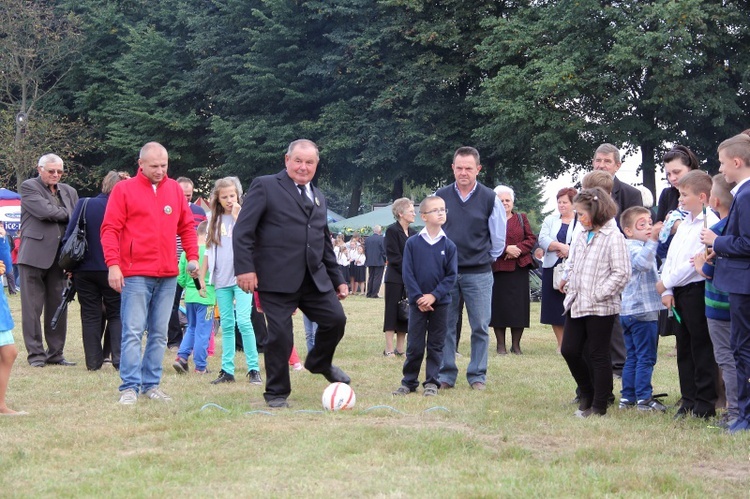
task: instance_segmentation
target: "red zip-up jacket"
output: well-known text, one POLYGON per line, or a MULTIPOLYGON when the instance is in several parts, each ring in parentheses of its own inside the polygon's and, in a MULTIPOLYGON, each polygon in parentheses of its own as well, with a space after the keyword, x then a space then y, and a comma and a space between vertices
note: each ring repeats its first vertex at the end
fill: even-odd
POLYGON ((149 180, 140 169, 135 177, 116 184, 110 195, 100 232, 106 267, 118 265, 124 277, 136 276, 159 277, 178 276, 178 265, 174 256, 176 252, 176 235, 180 236, 189 261, 199 259, 197 240, 193 216, 180 185, 174 180, 166 177, 154 188, 149 180))

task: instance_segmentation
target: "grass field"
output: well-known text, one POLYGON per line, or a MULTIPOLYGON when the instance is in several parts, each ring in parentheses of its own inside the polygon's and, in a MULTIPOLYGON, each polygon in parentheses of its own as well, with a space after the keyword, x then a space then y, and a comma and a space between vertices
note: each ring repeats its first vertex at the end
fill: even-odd
MULTIPOLYGON (((401 382, 400 360, 383 357, 382 301, 355 296, 343 302, 350 321, 335 360, 352 378, 357 397, 356 409, 342 413, 322 413, 320 399, 327 381, 307 372, 292 372, 291 408, 268 412, 262 400, 262 387, 252 386, 239 376, 237 384, 209 385, 210 377, 178 376, 171 366, 173 356, 167 353, 162 388, 175 399, 171 405, 143 400, 131 408, 117 405, 119 377, 110 367, 91 374, 84 368, 77 303, 72 304, 66 358, 79 362, 77 367, 28 367, 19 324, 14 333, 20 353, 11 378, 8 399, 10 407, 30 412, 28 417, 0 418, 0 497, 155 497, 174 496, 271 497, 596 497, 600 496, 745 497, 750 496, 750 434, 731 436, 698 420, 674 421, 671 415, 611 411, 606 417, 583 420, 573 417, 574 384, 548 327, 537 325, 538 303, 532 306, 533 327, 525 333, 522 344, 524 356, 490 356, 486 392, 471 391, 462 375, 456 388, 429 399, 417 394, 395 399, 389 394, 401 382)), ((654 378, 655 391, 670 393, 666 403, 673 405, 679 396, 675 359, 666 355, 675 346, 673 337, 662 340, 654 378)), ((295 317, 296 343, 304 356, 304 338, 300 317, 295 317)), ((468 358, 468 338, 461 340, 459 366, 464 372, 468 358)), ((210 359, 209 368, 218 373, 220 345, 217 341, 217 356, 210 359)), ((10 299, 15 318, 20 318, 19 299, 10 299)), ((237 356, 237 374, 245 373, 244 357, 237 356)))

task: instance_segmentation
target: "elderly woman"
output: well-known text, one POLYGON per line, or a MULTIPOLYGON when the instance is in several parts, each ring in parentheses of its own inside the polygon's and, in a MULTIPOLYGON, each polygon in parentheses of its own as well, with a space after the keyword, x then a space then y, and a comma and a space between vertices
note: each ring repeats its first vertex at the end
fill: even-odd
POLYGON ((103 309, 106 317, 112 356, 112 365, 119 370, 121 336, 120 295, 108 285, 108 268, 105 262, 99 234, 110 193, 117 182, 129 178, 128 173, 110 171, 102 181, 102 192, 97 197, 80 199, 72 214, 62 244, 75 232, 78 217, 85 203, 86 238, 88 247, 83 259, 75 269, 65 269, 73 272, 73 280, 79 298, 82 329, 82 335, 86 366, 88 370, 93 371, 100 369, 104 361, 102 342, 103 332, 103 309))
POLYGON ((383 355, 389 357, 394 355, 402 356, 405 351, 405 340, 408 324, 398 320, 398 303, 404 295, 404 287, 401 267, 406 240, 417 232, 409 226, 415 221, 416 216, 412 201, 407 198, 400 198, 393 203, 392 210, 396 223, 389 226, 385 233, 385 244, 387 264, 384 282, 385 286, 384 330, 386 343, 383 355), (393 341, 394 331, 397 335, 396 349, 393 348, 393 341))
POLYGON ((506 328, 510 328, 512 341, 511 352, 518 355, 522 354, 520 347, 520 342, 524 328, 529 327, 530 317, 530 296, 529 273, 534 264, 531 251, 537 240, 524 213, 513 213, 515 195, 513 189, 504 185, 500 185, 493 189, 505 209, 507 222, 506 233, 506 245, 504 251, 493 264, 492 313, 489 325, 493 327, 497 342, 497 353, 501 355, 507 354, 505 340, 506 328))
POLYGON ((572 201, 578 192, 572 188, 563 188, 557 194, 557 200, 558 214, 551 214, 544 219, 538 239, 539 245, 545 252, 543 261, 541 314, 540 323, 551 325, 557 340, 557 350, 559 354, 562 343, 564 323, 563 307, 564 295, 552 287, 554 268, 562 263, 562 260, 568 256, 571 240, 577 221, 572 201))

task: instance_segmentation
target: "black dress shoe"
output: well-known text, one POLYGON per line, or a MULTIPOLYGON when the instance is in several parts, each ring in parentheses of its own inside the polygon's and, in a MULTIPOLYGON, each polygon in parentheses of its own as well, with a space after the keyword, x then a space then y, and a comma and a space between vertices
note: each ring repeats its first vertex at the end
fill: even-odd
POLYGON ((290 407, 286 399, 281 397, 277 397, 279 398, 274 398, 267 401, 267 405, 272 408, 286 408, 290 407))
POLYGON ((74 366, 78 365, 74 362, 67 361, 66 359, 62 359, 62 360, 52 362, 48 361, 47 364, 49 365, 70 366, 74 366))
POLYGON ((320 373, 331 383, 340 382, 346 384, 350 384, 351 378, 342 370, 338 366, 331 365, 330 368, 320 373))

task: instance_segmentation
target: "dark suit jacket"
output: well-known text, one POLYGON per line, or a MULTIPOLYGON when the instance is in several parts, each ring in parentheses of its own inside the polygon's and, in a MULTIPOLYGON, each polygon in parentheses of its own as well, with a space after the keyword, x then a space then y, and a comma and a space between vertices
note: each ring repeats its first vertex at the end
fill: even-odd
POLYGON ((108 268, 105 262, 100 235, 100 230, 109 197, 109 194, 101 194, 92 198, 81 198, 76 205, 67 227, 62 243, 63 245, 72 236, 78 225, 77 220, 82 210, 85 199, 90 199, 86 204, 86 232, 87 248, 84 258, 76 268, 75 272, 88 271, 107 271, 108 268))
POLYGON ((400 224, 397 222, 387 228, 385 235, 385 240, 386 254, 388 265, 385 276, 384 282, 403 284, 402 273, 402 268, 403 254, 406 241, 409 237, 417 233, 413 228, 408 228, 408 236, 404 232, 400 224))
POLYGON ((335 258, 327 226, 327 208, 325 198, 317 188, 311 185, 314 197, 313 208, 309 216, 304 207, 299 190, 284 169, 279 174, 257 177, 250 186, 233 231, 234 267, 236 275, 253 272, 258 275, 258 290, 262 292, 292 293, 298 291, 307 269, 320 292, 330 291, 345 283, 335 258))
POLYGON ((714 249, 717 254, 716 266, 714 274, 714 284, 716 288, 727 293, 750 294, 750 181, 741 186, 732 203, 723 234, 714 240, 714 249))
POLYGON ((611 194, 618 206, 618 211, 616 217, 616 222, 619 229, 620 226, 620 222, 619 218, 621 213, 628 208, 635 206, 643 206, 642 196, 639 190, 628 184, 622 182, 615 176, 613 179, 614 183, 612 192, 611 194))
POLYGON ((58 250, 70 216, 78 200, 77 191, 63 182, 57 184, 62 205, 57 202, 47 186, 42 181, 40 177, 35 177, 23 182, 20 189, 21 201, 21 243, 18 258, 18 264, 27 265, 43 269, 49 269, 58 256, 58 250))
POLYGON ((364 243, 366 259, 365 265, 369 267, 372 266, 384 266, 386 259, 384 240, 383 236, 379 234, 373 234, 365 239, 364 243))

